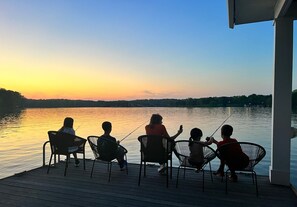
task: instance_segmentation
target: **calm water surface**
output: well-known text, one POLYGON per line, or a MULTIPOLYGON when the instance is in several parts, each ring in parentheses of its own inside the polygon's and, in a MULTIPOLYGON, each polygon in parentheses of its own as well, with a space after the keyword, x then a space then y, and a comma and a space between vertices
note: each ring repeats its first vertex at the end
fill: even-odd
MULTIPOLYGON (((85 138, 90 135, 102 135, 101 123, 107 120, 113 122, 113 128, 112 135, 118 139, 122 139, 142 124, 149 121, 151 114, 158 113, 163 116, 163 122, 167 129, 170 135, 174 135, 177 131, 180 124, 184 125, 184 132, 176 139, 188 139, 190 130, 194 127, 198 127, 202 129, 205 137, 212 134, 231 113, 232 115, 226 122, 234 127, 233 137, 241 141, 255 142, 265 147, 267 153, 265 158, 256 168, 257 174, 268 175, 268 169, 270 164, 271 148, 271 108, 56 108, 52 109, 28 109, 16 112, 5 112, 0 113, 0 178, 6 177, 23 171, 42 166, 42 146, 44 142, 48 140, 47 131, 52 130, 57 130, 61 127, 64 117, 69 116, 75 118, 74 127, 77 135, 85 138)), ((139 163, 139 144, 136 137, 146 133, 143 125, 125 139, 121 144, 128 149, 128 160, 132 163, 139 163)), ((291 164, 291 182, 297 187, 297 139, 292 139, 291 164)), ((297 127, 297 113, 292 113, 292 126, 297 127)), ((86 158, 93 158, 93 155, 87 143, 86 146, 86 158)), ((220 132, 219 131, 213 136, 220 140, 220 132)), ((213 163, 215 169, 219 162, 216 158, 213 163)), ((47 161, 51 150, 47 147, 47 161)), ((174 164, 177 165, 177 160, 174 160, 174 164)), ((217 148, 213 144, 212 148, 217 148)))

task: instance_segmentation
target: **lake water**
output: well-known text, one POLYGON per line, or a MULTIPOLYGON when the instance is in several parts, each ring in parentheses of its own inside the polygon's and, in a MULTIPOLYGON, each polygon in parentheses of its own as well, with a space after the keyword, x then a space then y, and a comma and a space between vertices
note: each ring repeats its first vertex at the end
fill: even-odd
MULTIPOLYGON (((101 123, 107 120, 113 123, 113 130, 111 134, 118 139, 122 139, 138 127, 140 127, 125 139, 122 144, 129 151, 127 160, 131 163, 139 163, 140 154, 139 152, 140 146, 137 137, 145 133, 144 126, 149 120, 152 113, 160 113, 163 117, 163 122, 167 129, 169 134, 173 135, 177 132, 179 125, 183 125, 184 131, 177 139, 188 139, 190 130, 195 127, 199 127, 203 132, 205 137, 212 134, 231 113, 232 115, 226 122, 234 127, 233 137, 241 141, 255 142, 263 146, 266 150, 266 156, 256 168, 257 174, 268 175, 270 162, 271 150, 271 108, 246 108, 242 107, 236 108, 149 108, 61 108, 39 109, 27 109, 16 112, 0 112, 0 179, 11 175, 38 167, 42 166, 42 147, 44 142, 48 140, 47 131, 52 130, 58 130, 61 126, 65 117, 69 116, 74 118, 74 127, 77 135, 86 138, 90 135, 101 135, 103 132, 101 128, 101 123)), ((291 146, 291 183, 297 187, 297 139, 292 139, 291 146)), ((86 158, 93 158, 93 155, 88 144, 86 144, 86 158)), ((292 113, 292 126, 297 127, 297 113, 292 113)), ((220 160, 216 159, 212 162, 214 170, 218 165, 220 160)), ((213 137, 220 139, 220 129, 213 137)), ((50 150, 48 146, 46 160, 48 161, 50 150)), ((174 165, 178 165, 177 160, 174 160, 174 165)), ((210 145, 215 149, 216 145, 210 145)))

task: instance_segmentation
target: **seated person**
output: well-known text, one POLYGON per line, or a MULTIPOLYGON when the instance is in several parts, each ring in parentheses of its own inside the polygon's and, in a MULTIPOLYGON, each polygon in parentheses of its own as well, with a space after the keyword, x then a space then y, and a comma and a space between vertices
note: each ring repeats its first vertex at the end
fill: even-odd
MULTIPOLYGON (((242 150, 239 144, 235 144, 228 147, 227 146, 226 150, 220 152, 222 157, 219 169, 213 174, 220 176, 224 176, 224 168, 225 164, 229 167, 231 174, 232 175, 228 178, 233 182, 237 182, 238 179, 235 170, 238 170, 243 169, 248 166, 249 162, 249 158, 242 150)), ((219 141, 219 142, 214 139, 213 138, 213 143, 217 144, 218 148, 225 144, 230 143, 235 143, 239 141, 235 140, 237 139, 231 138, 231 136, 233 132, 233 127, 229 125, 223 125, 221 129, 221 136, 223 140, 224 141, 219 141)))
MULTIPOLYGON (((190 155, 188 158, 188 162, 191 165, 196 167, 198 172, 204 162, 203 145, 208 145, 212 144, 213 139, 209 139, 208 141, 200 141, 203 134, 200 128, 193 128, 190 133, 189 144, 190 155), (203 144, 201 145, 199 144, 195 144, 194 141, 203 144)), ((186 164, 188 164, 187 163, 183 163, 186 164)))
MULTIPOLYGON (((75 135, 75 130, 73 128, 74 119, 70 117, 66 117, 64 120, 63 126, 57 131, 61 132, 68 133, 68 134, 75 135)), ((73 153, 73 155, 75 159, 75 166, 78 167, 79 167, 80 162, 77 157, 77 154, 75 153, 73 153)))
POLYGON ((98 141, 97 145, 100 156, 104 159, 105 156, 107 160, 108 159, 112 159, 116 158, 120 167, 121 170, 124 170, 127 165, 127 161, 124 159, 125 153, 125 151, 119 145, 119 141, 116 141, 116 139, 110 135, 110 134, 112 130, 112 125, 110 122, 106 121, 102 123, 102 129, 104 130, 104 134, 98 139, 98 141), (109 141, 111 141, 115 143, 116 144, 108 144, 110 143, 109 141), (107 141, 105 140, 110 140, 108 141, 107 141))
MULTIPOLYGON (((146 134, 149 135, 156 135, 160 136, 167 137, 173 140, 177 137, 183 132, 182 125, 180 127, 178 131, 174 136, 170 137, 167 131, 165 126, 162 123, 162 116, 158 114, 153 114, 151 117, 149 125, 147 125, 145 126, 146 134)), ((159 173, 162 174, 164 173, 166 169, 166 165, 164 163, 160 163, 159 162, 160 166, 158 170, 159 173)))

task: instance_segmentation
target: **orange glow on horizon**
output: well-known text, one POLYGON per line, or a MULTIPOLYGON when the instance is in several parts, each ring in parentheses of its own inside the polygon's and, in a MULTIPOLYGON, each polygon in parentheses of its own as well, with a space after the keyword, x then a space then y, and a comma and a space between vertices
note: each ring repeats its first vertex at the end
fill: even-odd
POLYGON ((128 74, 125 70, 121 70, 107 66, 102 69, 93 70, 91 65, 89 69, 81 69, 84 67, 79 64, 75 65, 62 62, 53 64, 48 62, 43 63, 34 61, 28 57, 29 59, 19 58, 18 62, 8 61, 3 61, 0 68, 4 68, 1 78, 0 87, 19 92, 25 97, 31 99, 51 99, 94 100, 124 100, 147 99, 174 98, 187 98, 187 95, 183 93, 180 85, 176 84, 173 86, 161 81, 156 80, 152 81, 136 74, 128 74), (160 83, 156 84, 157 81, 160 83))
MULTIPOLYGON (((178 76, 173 78, 168 77, 169 73, 160 69, 159 74, 151 73, 149 67, 140 69, 125 65, 118 64, 113 62, 84 59, 86 57, 71 57, 66 54, 58 54, 49 57, 41 55, 37 57, 33 55, 18 53, 11 51, 6 52, 0 48, 0 52, 3 52, 4 56, 0 57, 1 76, 0 81, 0 87, 19 92, 25 97, 31 99, 59 99, 82 100, 125 100, 148 99, 177 98, 201 97, 201 95, 209 96, 211 92, 208 85, 196 80, 189 80, 185 81, 182 79, 187 77, 178 76), (131 72, 132 68, 134 72, 131 72)), ((173 73, 181 73, 177 71, 173 73)))

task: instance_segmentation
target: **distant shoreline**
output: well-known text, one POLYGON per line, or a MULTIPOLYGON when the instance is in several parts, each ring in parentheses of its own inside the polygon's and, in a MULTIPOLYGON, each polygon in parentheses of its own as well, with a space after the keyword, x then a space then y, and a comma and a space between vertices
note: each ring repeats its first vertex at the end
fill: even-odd
MULTIPOLYGON (((55 99, 28 99, 21 95, 19 92, 2 89, 0 87, 0 108, 12 108, 10 109, 19 108, 50 108, 73 107, 272 107, 272 95, 260 95, 252 94, 248 96, 243 95, 239 96, 233 96, 229 97, 225 96, 217 97, 195 98, 177 99, 150 99, 128 100, 107 101, 97 100, 99 101, 85 100, 55 99)), ((297 110, 297 90, 292 91, 292 108, 297 110)))
POLYGON ((271 107, 272 97, 271 95, 259 95, 253 94, 249 96, 218 97, 198 98, 176 99, 145 99, 125 101, 124 100, 112 101, 100 101, 80 100, 58 99, 26 99, 24 105, 27 108, 46 108, 69 107, 251 107, 255 106, 266 107, 271 107))

